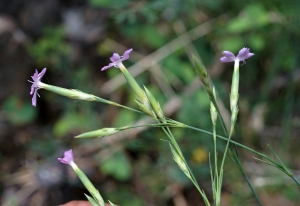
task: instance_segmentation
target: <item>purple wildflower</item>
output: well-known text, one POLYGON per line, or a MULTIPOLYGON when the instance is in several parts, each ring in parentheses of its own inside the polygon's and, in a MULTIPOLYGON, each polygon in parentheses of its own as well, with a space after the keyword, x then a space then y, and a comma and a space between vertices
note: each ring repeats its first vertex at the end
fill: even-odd
POLYGON ((58 158, 58 159, 61 163, 68 164, 70 165, 74 163, 74 155, 72 151, 72 149, 71 149, 68 151, 64 152, 64 158, 58 158))
POLYGON ((220 61, 223 62, 232 62, 236 60, 240 61, 244 61, 242 62, 245 63, 245 60, 253 56, 254 54, 255 53, 250 53, 250 51, 249 53, 250 49, 245 47, 244 48, 240 50, 237 56, 235 56, 232 52, 228 51, 223 51, 222 53, 224 56, 220 58, 220 61))
POLYGON ((132 48, 124 52, 123 56, 121 56, 117 53, 114 53, 110 59, 112 63, 109 64, 109 65, 102 68, 101 71, 103 71, 113 66, 117 68, 119 68, 121 63, 129 58, 129 56, 133 49, 132 48))
POLYGON ((32 77, 33 81, 34 82, 27 80, 32 83, 30 95, 33 95, 32 100, 32 105, 35 106, 36 106, 36 95, 40 96, 39 95, 37 92, 37 90, 41 87, 38 85, 42 82, 40 81, 43 76, 46 72, 46 68, 45 68, 40 72, 42 73, 38 73, 38 71, 36 70, 32 77))

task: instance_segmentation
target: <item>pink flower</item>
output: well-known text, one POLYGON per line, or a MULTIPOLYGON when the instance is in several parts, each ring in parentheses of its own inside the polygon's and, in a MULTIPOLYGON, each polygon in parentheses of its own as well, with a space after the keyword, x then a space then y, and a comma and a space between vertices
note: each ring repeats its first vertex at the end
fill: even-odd
POLYGON ((112 63, 109 64, 109 65, 102 68, 101 71, 103 71, 113 66, 117 68, 121 67, 119 66, 122 62, 123 61, 127 60, 129 57, 129 56, 133 49, 128 49, 130 50, 125 51, 123 55, 124 56, 120 56, 118 53, 114 53, 110 59, 112 63))
POLYGON ((46 68, 45 68, 40 72, 42 73, 38 73, 38 71, 36 70, 32 77, 33 81, 33 82, 29 80, 28 81, 32 83, 31 90, 30 94, 33 95, 32 100, 32 105, 35 106, 36 106, 36 98, 37 94, 39 96, 37 92, 38 89, 40 89, 39 84, 42 82, 40 81, 43 76, 46 72, 46 68))
POLYGON ((250 51, 249 53, 250 49, 245 47, 244 48, 240 50, 237 56, 235 56, 232 52, 228 51, 223 51, 222 53, 224 56, 220 58, 220 61, 223 62, 232 62, 236 60, 240 61, 244 61, 242 62, 245 63, 245 60, 253 56, 254 54, 255 53, 250 53, 250 51))
POLYGON ((71 150, 65 152, 64 154, 64 158, 58 158, 58 159, 61 163, 68 164, 70 165, 74 163, 74 155, 72 151, 72 149, 69 149, 71 150))

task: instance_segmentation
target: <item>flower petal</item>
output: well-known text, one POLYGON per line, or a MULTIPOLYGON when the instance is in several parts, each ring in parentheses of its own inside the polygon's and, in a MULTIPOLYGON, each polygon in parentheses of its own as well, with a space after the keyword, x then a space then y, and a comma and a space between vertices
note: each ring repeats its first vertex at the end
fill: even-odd
POLYGON ((32 104, 35 108, 36 106, 36 102, 37 90, 35 90, 35 91, 32 98, 32 104))
POLYGON ((246 59, 251 57, 255 55, 254 53, 248 53, 248 54, 246 58, 246 59))
POLYGON ((64 158, 58 158, 58 160, 62 163, 67 164, 71 164, 74 160, 74 155, 72 151, 72 149, 69 149, 71 150, 65 152, 64 154, 64 158))
POLYGON ((46 72, 46 68, 45 68, 41 71, 42 72, 38 74, 40 80, 42 77, 43 77, 46 72))
POLYGON ((58 159, 61 163, 68 164, 63 158, 58 158, 58 159))
POLYGON ((234 61, 236 57, 235 56, 232 52, 228 51, 223 51, 222 54, 226 57, 232 59, 234 61))
POLYGON ((254 53, 250 53, 250 51, 249 53, 250 49, 245 47, 241 49, 236 57, 235 57, 233 53, 229 51, 223 51, 222 53, 224 56, 219 60, 222 62, 231 62, 236 60, 241 61, 243 61, 245 64, 245 59, 247 59, 254 55, 254 53))
POLYGON ((38 72, 36 68, 34 75, 33 73, 33 76, 31 76, 34 82, 35 81, 37 80, 39 76, 38 77, 38 72))
POLYGON ((103 71, 107 69, 112 67, 113 66, 115 65, 112 63, 111 63, 107 66, 105 66, 100 70, 103 71))
POLYGON ((34 91, 35 87, 34 82, 31 86, 30 96, 31 95, 32 95, 34 91))
POLYGON ((116 53, 114 53, 110 59, 112 63, 118 63, 121 59, 120 55, 116 53))
POLYGON ((123 56, 122 61, 129 59, 129 56, 133 49, 132 48, 124 52, 123 56))
POLYGON ((113 54, 110 59, 112 63, 109 64, 109 65, 102 68, 101 71, 103 71, 113 66, 117 68, 121 67, 122 65, 122 61, 127 60, 129 58, 130 54, 133 50, 132 48, 124 52, 123 56, 121 56, 117 53, 113 53, 113 54))
POLYGON ((250 49, 245 47, 244 48, 240 50, 237 56, 237 59, 238 57, 241 61, 242 60, 246 59, 246 57, 249 53, 249 51, 250 49))
POLYGON ((230 58, 229 58, 225 56, 223 57, 221 57, 220 60, 222 62, 232 62, 235 60, 230 58))

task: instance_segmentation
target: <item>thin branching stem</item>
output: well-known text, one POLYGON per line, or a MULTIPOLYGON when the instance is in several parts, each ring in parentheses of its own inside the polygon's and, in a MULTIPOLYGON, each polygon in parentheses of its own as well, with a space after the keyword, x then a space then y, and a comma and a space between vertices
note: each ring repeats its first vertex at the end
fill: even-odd
MULTIPOLYGON (((264 154, 261 153, 244 145, 233 140, 230 140, 230 143, 234 144, 247 150, 252 152, 253 153, 265 158, 266 159, 275 164, 277 164, 276 162, 264 154)), ((198 131, 204 133, 211 135, 212 135, 214 134, 208 131, 204 130, 194 127, 187 125, 186 124, 186 128, 187 128, 198 131)), ((228 138, 225 137, 220 135, 217 135, 215 136, 223 140, 228 141, 228 138)))

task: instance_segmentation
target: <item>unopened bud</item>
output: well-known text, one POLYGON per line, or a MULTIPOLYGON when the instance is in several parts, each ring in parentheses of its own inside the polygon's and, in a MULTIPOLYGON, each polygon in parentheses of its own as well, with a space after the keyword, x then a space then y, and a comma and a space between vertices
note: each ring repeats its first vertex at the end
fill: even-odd
POLYGON ((209 83, 208 75, 205 67, 201 61, 197 59, 193 54, 192 56, 193 60, 195 69, 197 74, 198 74, 198 76, 205 87, 206 89, 209 88, 210 88, 209 83))
POLYGON ((119 132, 120 131, 122 130, 119 128, 105 128, 97 130, 84 133, 77 136, 74 137, 76 138, 97 138, 109 136, 119 132))
POLYGON ((137 104, 139 109, 145 113, 146 114, 154 118, 154 119, 158 119, 157 118, 155 114, 152 110, 152 109, 149 104, 148 101, 148 99, 146 103, 140 103, 139 101, 135 100, 135 101, 137 104))
POLYGON ((148 89, 144 86, 144 89, 149 101, 150 101, 150 103, 155 113, 159 118, 162 122, 166 122, 164 114, 161 108, 159 103, 148 89))
POLYGON ((99 206, 99 205, 93 198, 88 195, 84 194, 92 206, 99 206))
MULTIPOLYGON (((212 122, 214 124, 216 124, 217 120, 217 118, 218 114, 216 109, 213 103, 214 102, 210 102, 210 110, 212 122)), ((213 92, 214 98, 216 101, 215 89, 213 86, 213 92)))
POLYGON ((173 153, 173 158, 174 160, 182 171, 186 174, 187 177, 191 178, 189 171, 184 161, 183 162, 183 158, 182 155, 179 154, 172 144, 169 144, 171 149, 172 155, 173 153))

